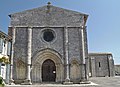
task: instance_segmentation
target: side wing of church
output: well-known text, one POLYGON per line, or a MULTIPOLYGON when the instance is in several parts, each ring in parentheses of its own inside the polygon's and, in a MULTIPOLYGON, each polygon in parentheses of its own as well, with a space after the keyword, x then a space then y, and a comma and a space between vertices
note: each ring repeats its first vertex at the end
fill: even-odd
POLYGON ((9 35, 12 36, 12 45, 11 66, 11 81, 13 81, 16 83, 27 83, 25 84, 48 82, 54 82, 67 84, 68 83, 78 83, 86 81, 88 81, 89 75, 88 77, 89 69, 88 51, 87 42, 86 23, 88 15, 74 11, 68 10, 50 5, 49 3, 48 5, 30 10, 25 11, 13 14, 10 15, 11 21, 11 23, 9 27, 9 35))
POLYGON ((92 77, 111 77, 115 76, 114 64, 113 55, 110 53, 89 53, 89 64, 90 70, 89 70, 91 78, 92 77))

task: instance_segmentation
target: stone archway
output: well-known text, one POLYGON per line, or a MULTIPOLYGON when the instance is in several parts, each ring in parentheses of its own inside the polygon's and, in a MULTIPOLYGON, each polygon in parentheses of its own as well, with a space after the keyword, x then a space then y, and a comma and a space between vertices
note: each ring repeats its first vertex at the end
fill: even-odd
POLYGON ((54 64, 55 68, 55 72, 52 72, 56 74, 55 77, 55 81, 53 82, 63 82, 64 78, 64 72, 63 63, 62 59, 59 54, 51 50, 47 49, 45 50, 43 50, 37 53, 35 57, 33 57, 32 62, 32 69, 31 74, 32 82, 35 83, 40 83, 44 81, 42 74, 43 76, 42 71, 43 73, 42 68, 42 67, 46 60, 51 60, 54 64))
POLYGON ((25 77, 26 67, 24 62, 22 60, 18 59, 16 65, 16 74, 17 80, 21 81, 20 80, 22 81, 23 79, 24 81, 25 77))
POLYGON ((80 81, 80 66, 77 60, 73 60, 71 61, 70 72, 70 78, 73 83, 79 83, 80 81))

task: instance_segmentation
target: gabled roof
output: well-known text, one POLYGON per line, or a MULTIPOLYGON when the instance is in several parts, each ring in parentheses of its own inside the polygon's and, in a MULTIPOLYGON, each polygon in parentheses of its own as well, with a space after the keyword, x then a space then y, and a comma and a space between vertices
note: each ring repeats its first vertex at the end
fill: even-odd
MULTIPOLYGON (((43 20, 39 23, 36 22, 37 25, 38 24, 46 24, 46 23, 49 18, 46 17, 51 16, 51 19, 49 20, 53 21, 50 23, 54 22, 55 25, 57 25, 56 23, 58 22, 62 24, 63 25, 66 23, 76 25, 78 26, 81 19, 79 18, 82 17, 80 18, 84 17, 84 24, 85 24, 88 17, 88 15, 86 14, 75 11, 65 9, 51 5, 46 5, 44 6, 28 10, 23 11, 21 12, 15 13, 8 15, 12 18, 14 19, 10 19, 14 22, 13 24, 20 25, 19 23, 17 24, 16 20, 17 21, 21 21, 19 20, 26 21, 28 20, 30 22, 31 20, 36 20, 36 21, 43 20), (58 20, 59 19, 61 20, 58 20)), ((33 24, 35 23, 35 21, 34 21, 34 22, 30 23, 33 24)), ((22 24, 23 26, 26 22, 23 24, 22 24)))
MULTIPOLYGON (((37 10, 41 11, 46 10, 48 9, 45 9, 49 6, 48 5, 47 5, 40 7, 36 8, 23 11, 11 14, 8 16, 11 17, 12 15, 25 14, 27 12, 31 12, 37 10)), ((68 11, 72 14, 80 14, 86 17, 88 17, 88 15, 80 12, 75 11, 62 8, 51 5, 50 6, 52 8, 56 8, 62 11, 63 10, 64 11, 68 11)))

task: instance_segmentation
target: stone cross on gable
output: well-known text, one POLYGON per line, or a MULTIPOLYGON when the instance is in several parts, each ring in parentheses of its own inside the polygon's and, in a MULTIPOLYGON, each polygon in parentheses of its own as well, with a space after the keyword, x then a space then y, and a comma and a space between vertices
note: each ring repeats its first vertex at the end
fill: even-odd
POLYGON ((52 3, 49 2, 46 4, 50 5, 52 3))
POLYGON ((49 14, 50 10, 50 7, 51 3, 50 2, 46 3, 48 4, 47 7, 47 11, 49 14))

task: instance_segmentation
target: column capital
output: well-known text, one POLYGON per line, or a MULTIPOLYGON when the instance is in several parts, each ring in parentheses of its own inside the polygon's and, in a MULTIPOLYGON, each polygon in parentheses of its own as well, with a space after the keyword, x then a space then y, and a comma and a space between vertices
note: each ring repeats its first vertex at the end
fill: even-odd
POLYGON ((69 27, 65 26, 64 25, 64 29, 69 27))
POLYGON ((86 26, 81 26, 81 29, 86 29, 88 27, 86 26))
POLYGON ((34 28, 32 26, 28 26, 29 30, 30 29, 34 28))

